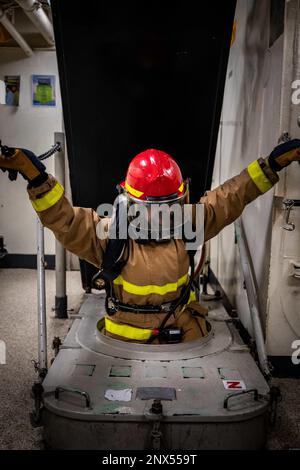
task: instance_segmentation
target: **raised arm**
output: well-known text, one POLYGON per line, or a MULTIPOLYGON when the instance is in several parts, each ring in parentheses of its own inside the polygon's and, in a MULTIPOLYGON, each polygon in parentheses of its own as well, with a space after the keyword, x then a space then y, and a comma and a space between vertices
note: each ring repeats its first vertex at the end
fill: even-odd
POLYGON ((199 202, 204 204, 204 237, 206 241, 215 236, 226 226, 230 224, 241 215, 246 205, 270 189, 278 182, 279 178, 277 172, 288 165, 293 161, 300 160, 300 152, 299 154, 300 142, 299 138, 277 146, 267 158, 261 158, 254 161, 238 175, 231 178, 213 190, 206 192, 199 202))
MULTIPOLYGON (((56 179, 45 172, 45 167, 32 152, 22 149, 9 149, 1 146, 0 167, 3 171, 8 170, 10 179, 16 179, 17 172, 21 173, 28 182, 28 191, 31 202, 43 225, 51 230, 64 247, 74 254, 98 267, 101 266, 103 254, 106 248, 107 239, 98 239, 96 231, 98 224, 103 225, 102 232, 107 230, 108 219, 101 219, 96 212, 91 209, 77 207, 73 207, 64 194, 64 189, 56 179)), ((99 226, 97 232, 100 233, 99 226)))
POLYGON ((45 183, 36 188, 32 188, 27 190, 33 206, 39 217, 43 225, 51 230, 57 239, 65 248, 79 257, 98 267, 101 266, 103 254, 106 247, 106 240, 100 240, 97 236, 96 231, 98 224, 104 225, 103 230, 107 228, 107 219, 101 219, 93 209, 78 207, 73 207, 64 194, 64 189, 60 184, 53 176, 49 175, 45 183))

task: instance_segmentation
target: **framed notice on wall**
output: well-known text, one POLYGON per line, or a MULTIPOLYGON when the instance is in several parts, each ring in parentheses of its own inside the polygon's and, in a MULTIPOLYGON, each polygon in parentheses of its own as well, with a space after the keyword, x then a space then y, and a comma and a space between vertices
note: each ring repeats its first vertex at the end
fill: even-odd
POLYGON ((20 83, 20 77, 19 75, 17 76, 5 76, 4 78, 6 93, 5 101, 6 105, 11 106, 19 106, 20 83))
POLYGON ((55 86, 55 75, 32 75, 32 102, 33 106, 50 106, 52 107, 56 105, 55 86))

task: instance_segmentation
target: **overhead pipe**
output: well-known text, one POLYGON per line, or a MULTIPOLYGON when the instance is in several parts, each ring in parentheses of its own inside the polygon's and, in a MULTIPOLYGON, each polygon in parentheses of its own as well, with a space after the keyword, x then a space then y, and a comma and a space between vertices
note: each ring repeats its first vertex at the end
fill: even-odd
POLYGON ((53 26, 47 15, 44 10, 41 4, 35 0, 15 0, 20 6, 28 17, 33 23, 49 45, 53 46, 55 42, 54 35, 53 26))
POLYGON ((14 26, 8 18, 5 12, 0 8, 0 21, 5 28, 19 45, 28 57, 32 56, 34 53, 30 46, 27 43, 14 26))

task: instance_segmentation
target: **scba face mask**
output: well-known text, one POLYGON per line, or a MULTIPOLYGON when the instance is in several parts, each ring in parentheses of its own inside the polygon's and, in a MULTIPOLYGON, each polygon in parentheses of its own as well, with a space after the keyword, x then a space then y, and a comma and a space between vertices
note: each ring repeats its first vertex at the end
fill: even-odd
POLYGON ((130 238, 142 241, 165 241, 174 238, 183 239, 183 228, 186 222, 191 219, 191 215, 184 211, 185 206, 186 194, 185 194, 179 198, 175 197, 165 198, 162 203, 155 200, 139 201, 127 196, 128 200, 128 234, 130 238))
POLYGON ((97 212, 101 217, 108 216, 111 218, 108 233, 105 235, 112 239, 125 239, 130 238, 141 242, 154 241, 164 241, 173 238, 183 238, 183 227, 192 220, 192 214, 189 205, 184 204, 185 197, 182 197, 180 201, 172 202, 172 200, 160 204, 152 202, 147 203, 139 201, 135 201, 125 193, 118 195, 113 206, 105 204, 99 206, 97 212))

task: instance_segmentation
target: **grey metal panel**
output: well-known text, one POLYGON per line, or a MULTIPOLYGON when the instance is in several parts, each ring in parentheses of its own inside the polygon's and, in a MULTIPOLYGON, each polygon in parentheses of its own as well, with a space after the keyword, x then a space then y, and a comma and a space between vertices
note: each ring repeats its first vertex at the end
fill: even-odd
MULTIPOLYGON (((47 393, 45 397, 45 405, 54 412, 72 418, 88 420, 102 420, 107 414, 115 413, 117 421, 123 419, 123 407, 126 407, 126 414, 141 419, 150 407, 150 401, 146 404, 139 400, 135 399, 136 388, 148 385, 160 387, 175 387, 178 399, 171 403, 164 403, 164 417, 169 418, 187 415, 201 421, 207 420, 211 421, 222 420, 246 419, 250 415, 256 414, 266 409, 267 403, 265 398, 255 403, 252 396, 244 397, 242 409, 228 411, 223 408, 223 401, 230 391, 224 389, 223 383, 218 373, 218 365, 228 369, 232 364, 232 358, 230 354, 222 359, 201 363, 206 377, 200 381, 196 378, 184 379, 181 375, 181 367, 187 363, 178 363, 176 368, 173 363, 168 366, 169 377, 165 379, 146 379, 143 372, 143 364, 135 364, 133 376, 129 378, 114 379, 108 376, 111 361, 103 358, 88 362, 97 364, 93 376, 76 376, 72 375, 74 364, 78 359, 81 364, 90 357, 84 358, 82 354, 77 358, 74 350, 62 350, 53 365, 43 385, 47 393), (74 404, 74 400, 62 395, 59 400, 55 400, 53 392, 56 386, 75 388, 89 393, 92 404, 92 409, 86 409, 82 400, 74 404), (132 388, 133 392, 133 400, 129 402, 109 402, 104 397, 106 389, 121 389, 132 388)), ((267 394, 268 388, 262 377, 257 374, 257 369, 252 359, 244 357, 243 366, 238 368, 249 390, 255 388, 263 395, 267 394)))
MULTIPOLYGON (((127 450, 138 450, 151 449, 151 439, 152 423, 146 422, 86 422, 68 419, 46 411, 44 415, 45 430, 44 436, 49 446, 56 449, 83 449, 90 450, 94 449, 127 450)), ((169 425, 162 424, 160 428, 162 435, 161 449, 184 450, 226 450, 230 449, 249 450, 260 449, 264 446, 266 434, 266 415, 262 414, 246 421, 230 423, 198 423, 182 422, 169 425)))
POLYGON ((96 330, 96 322, 102 314, 101 303, 103 299, 101 295, 90 295, 81 308, 83 318, 75 322, 47 375, 43 383, 45 391, 44 401, 46 409, 56 415, 74 420, 92 422, 143 422, 149 420, 149 411, 153 400, 139 400, 136 393, 139 387, 153 387, 174 388, 176 392, 176 399, 171 401, 162 401, 164 422, 169 423, 229 423, 249 420, 257 416, 265 414, 268 406, 268 386, 248 351, 242 348, 238 334, 236 340, 229 330, 227 322, 228 318, 221 304, 213 306, 219 311, 218 315, 210 315, 214 332, 203 344, 201 340, 185 344, 153 346, 130 344, 105 338, 106 343, 102 343, 96 330), (232 391, 224 389, 223 378, 244 381, 248 390, 257 389, 261 397, 255 402, 252 393, 237 397, 231 401, 231 406, 226 410, 223 405, 225 399, 232 391), (105 392, 110 389, 119 391, 132 389, 132 397, 130 401, 110 401, 105 398, 105 392), (84 396, 63 392, 58 399, 54 397, 55 387, 60 387, 80 390, 87 393, 91 400, 91 407, 87 408, 84 396), (184 370, 201 368, 203 378, 199 378, 199 374, 185 374, 184 370), (85 365, 92 374, 74 372, 77 366, 78 371, 85 365), (81 348, 74 348, 74 337, 81 340, 81 348), (237 371, 236 377, 230 371, 237 371))
POLYGON ((66 338, 61 346, 61 348, 79 348, 81 347, 78 343, 76 339, 76 333, 79 326, 81 320, 80 318, 76 318, 73 322, 71 327, 66 338))

